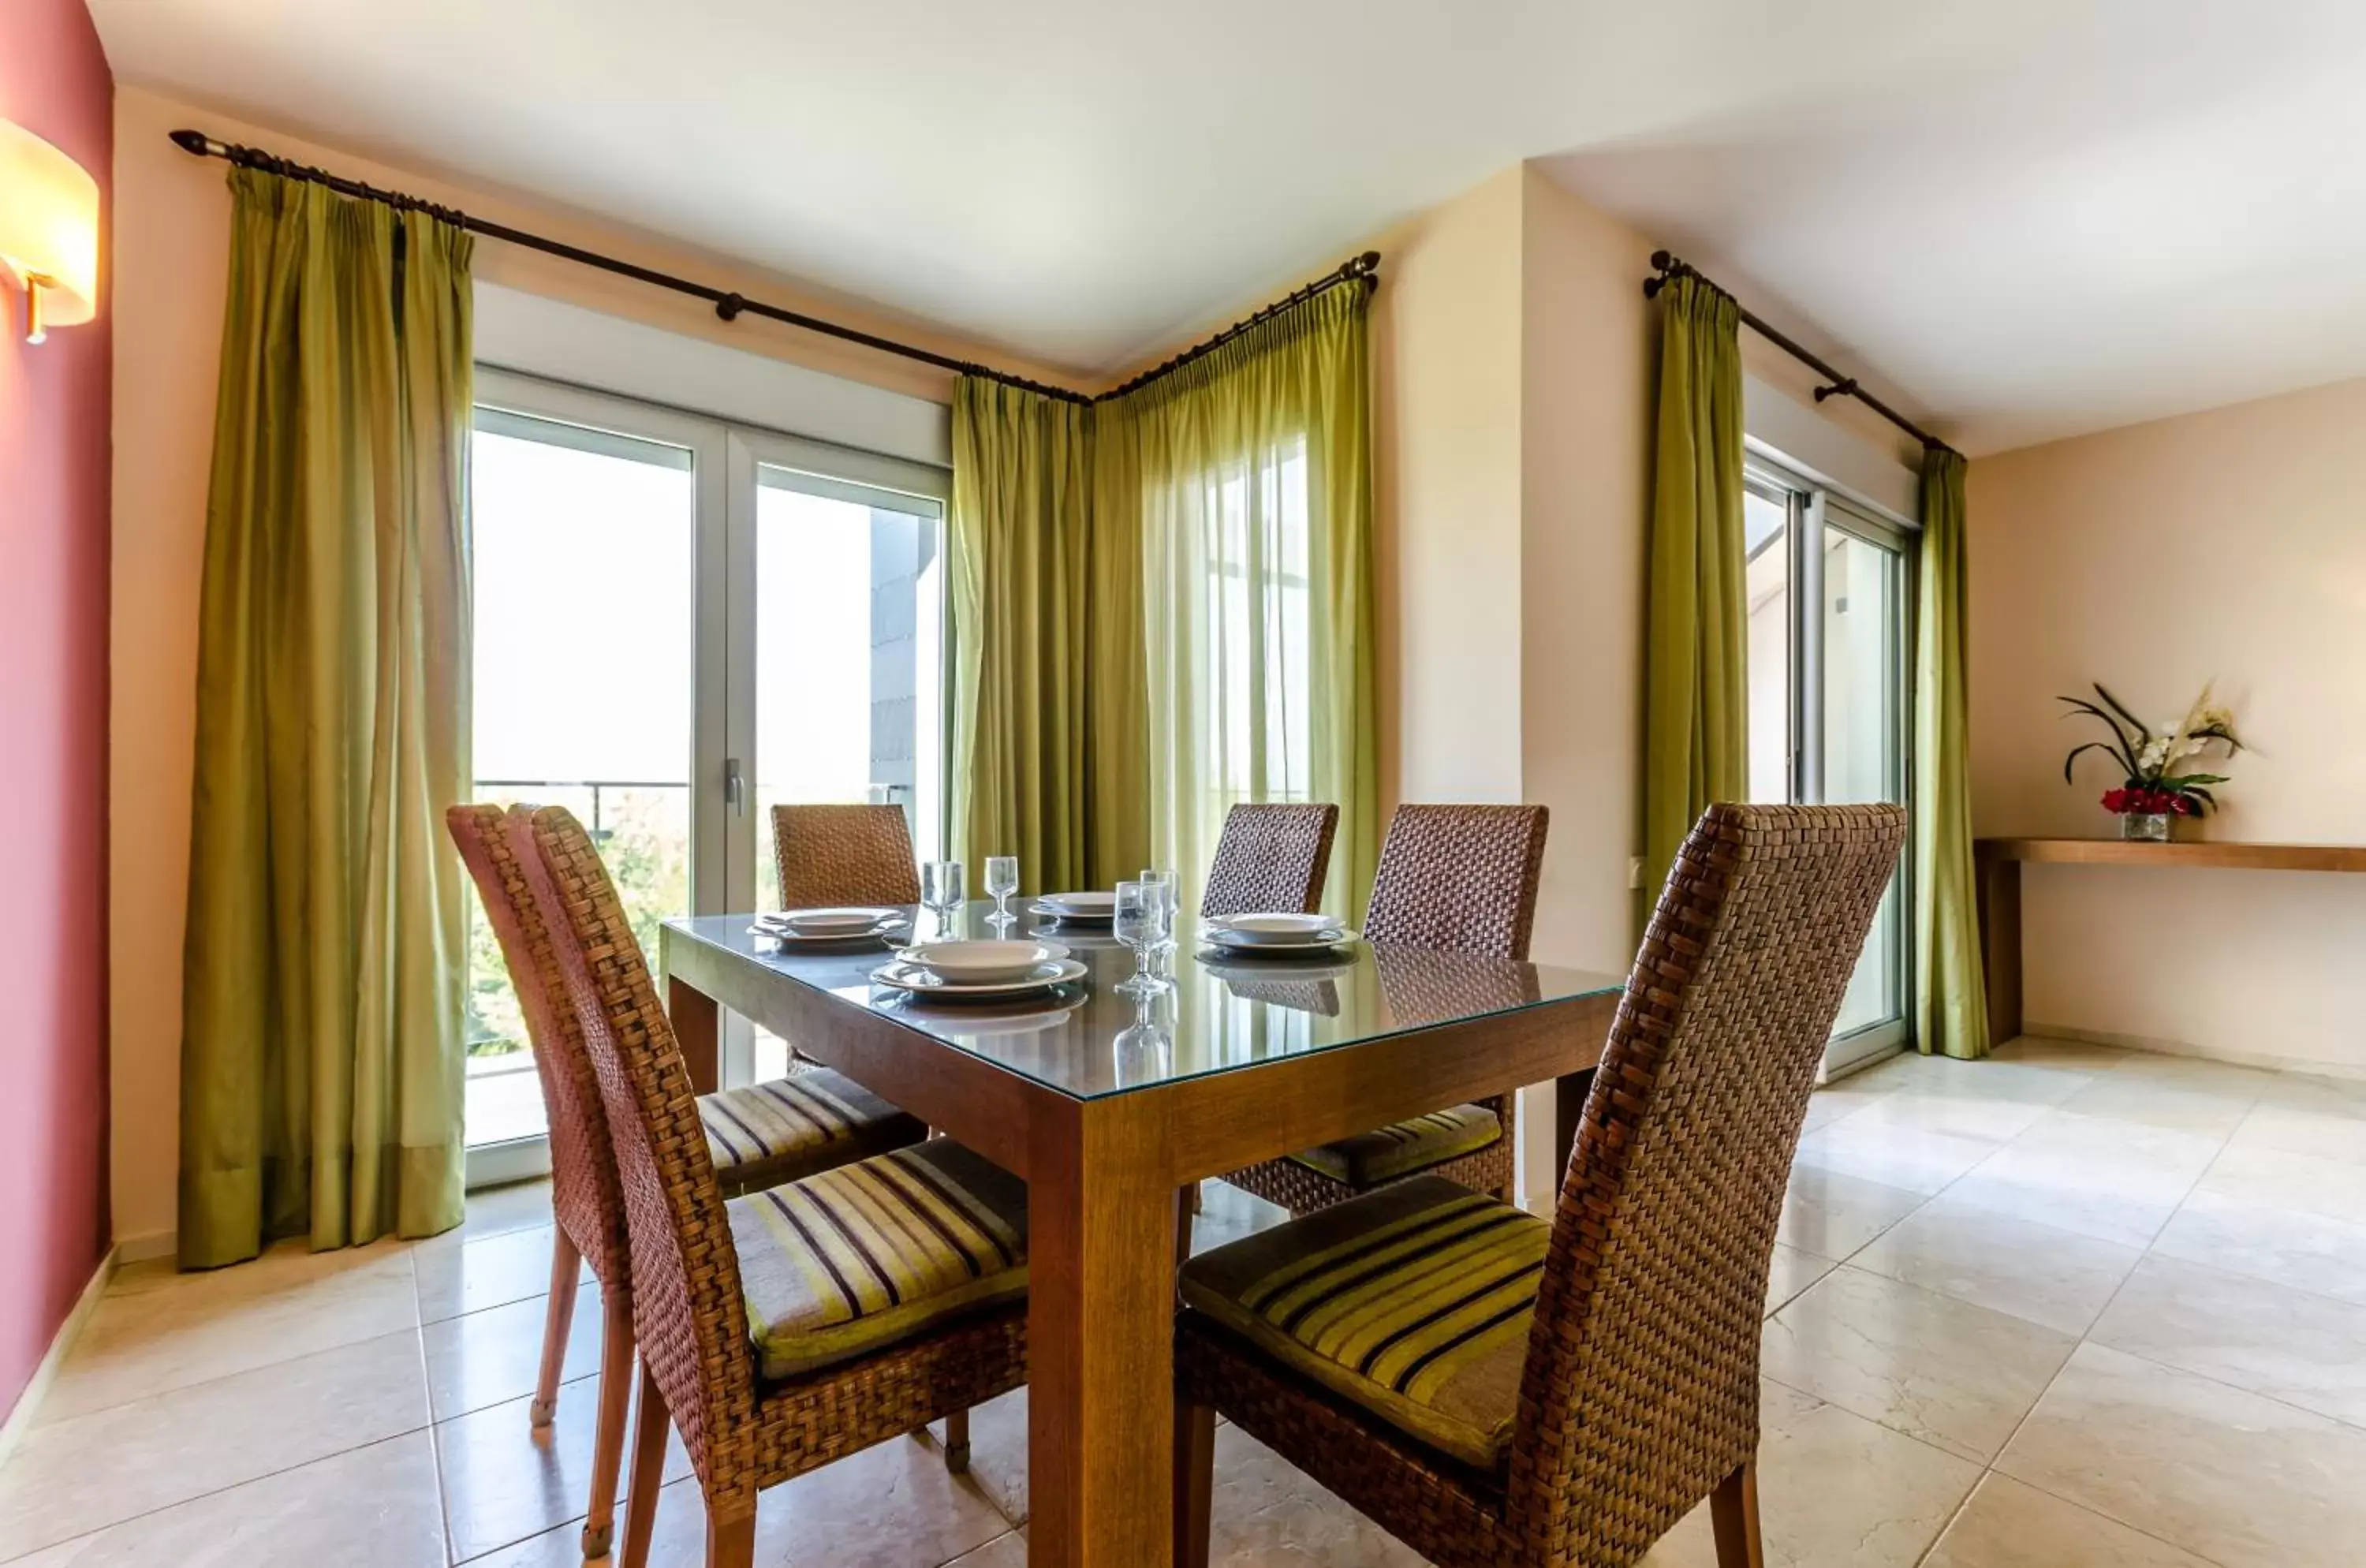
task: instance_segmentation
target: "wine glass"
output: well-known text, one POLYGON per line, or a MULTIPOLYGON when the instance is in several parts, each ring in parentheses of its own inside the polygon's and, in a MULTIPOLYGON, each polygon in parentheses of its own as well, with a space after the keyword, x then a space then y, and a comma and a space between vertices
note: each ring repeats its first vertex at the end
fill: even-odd
POLYGON ((1130 880, 1117 886, 1112 927, 1116 939, 1133 950, 1137 960, 1136 972, 1115 989, 1132 998, 1152 995, 1165 987, 1152 968, 1152 955, 1165 936, 1166 908, 1164 893, 1156 885, 1130 880))
POLYGON ((1176 948, 1175 927, 1179 908, 1179 884, 1176 872, 1144 868, 1137 880, 1159 889, 1164 911, 1164 930, 1154 952, 1154 972, 1166 978, 1166 967, 1176 948))
POLYGON ((965 867, 960 861, 927 862, 921 867, 922 902, 938 916, 940 935, 950 935, 953 918, 965 901, 965 867))
POLYGON ((1007 932, 1016 919, 1009 911, 1007 901, 1018 891, 1020 884, 1018 857, 1004 855, 988 857, 986 863, 985 891, 997 900, 997 910, 988 919, 998 931, 1007 932))

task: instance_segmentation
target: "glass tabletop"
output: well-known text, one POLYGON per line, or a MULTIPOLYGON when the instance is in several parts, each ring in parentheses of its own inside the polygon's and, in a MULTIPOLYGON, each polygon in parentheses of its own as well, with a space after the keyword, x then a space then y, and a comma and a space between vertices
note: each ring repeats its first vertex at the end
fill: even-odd
MULTIPOLYGON (((1178 916, 1168 987, 1139 1000, 1115 988, 1136 970, 1134 954, 1100 928, 1064 925, 1026 913, 1008 933, 1062 944, 1088 972, 1074 984, 1025 1000, 986 1003, 924 998, 873 983, 870 974, 894 957, 886 946, 818 947, 787 944, 752 931, 749 914, 669 919, 666 940, 712 949, 871 1010, 1073 1097, 1088 1099, 1368 1042, 1396 1034, 1619 991, 1623 977, 1548 965, 1352 942, 1335 956, 1242 958, 1206 948, 1197 919, 1178 916)), ((977 901, 955 916, 949 931, 927 910, 915 913, 916 938, 993 938, 990 901, 977 901)))

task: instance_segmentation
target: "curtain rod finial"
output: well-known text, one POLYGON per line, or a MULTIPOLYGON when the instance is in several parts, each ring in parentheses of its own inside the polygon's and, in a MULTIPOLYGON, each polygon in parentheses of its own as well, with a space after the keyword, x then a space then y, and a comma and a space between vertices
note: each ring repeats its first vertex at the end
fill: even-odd
POLYGON ((168 133, 170 140, 186 152, 198 156, 206 156, 211 150, 210 141, 204 133, 191 129, 179 129, 168 133))

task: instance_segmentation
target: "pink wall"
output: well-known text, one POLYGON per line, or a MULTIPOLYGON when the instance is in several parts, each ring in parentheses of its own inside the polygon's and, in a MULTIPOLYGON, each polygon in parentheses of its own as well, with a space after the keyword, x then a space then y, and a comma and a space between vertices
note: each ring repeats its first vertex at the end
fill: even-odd
MULTIPOLYGON (((93 323, 56 330, 42 346, 22 343, 17 290, 0 286, 10 325, 0 340, 0 1412, 12 1406, 105 1252, 107 1238, 106 942, 110 399, 109 301, 93 323)), ((9 0, 6 49, 0 49, 0 115, 62 147, 108 189, 112 159, 112 76, 82 0, 9 0)))

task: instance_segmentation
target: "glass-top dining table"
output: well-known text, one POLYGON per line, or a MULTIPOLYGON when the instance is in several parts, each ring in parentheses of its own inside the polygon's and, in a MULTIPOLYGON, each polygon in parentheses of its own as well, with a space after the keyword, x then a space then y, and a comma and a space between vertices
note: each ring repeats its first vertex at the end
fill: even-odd
MULTIPOLYGON (((1187 1184, 1415 1115, 1543 1082, 1557 1083, 1552 1148, 1560 1170, 1624 984, 1618 976, 1522 962, 1354 942, 1334 957, 1246 959, 1202 950, 1196 920, 1178 917, 1167 988, 1139 999, 1118 991, 1137 961, 1106 929, 1059 927, 1025 914, 1010 932, 1062 943, 1088 974, 1050 996, 991 1004, 924 999, 872 982, 884 948, 792 948, 756 931, 745 913, 668 920, 659 943, 671 1020, 701 1092, 716 1088, 721 1009, 739 1013, 1029 1181, 1031 1562, 1067 1565, 1163 1563, 1171 1552, 1172 1330, 1177 1191, 1187 1184)), ((981 901, 949 918, 916 911, 918 935, 996 936, 981 901)))

